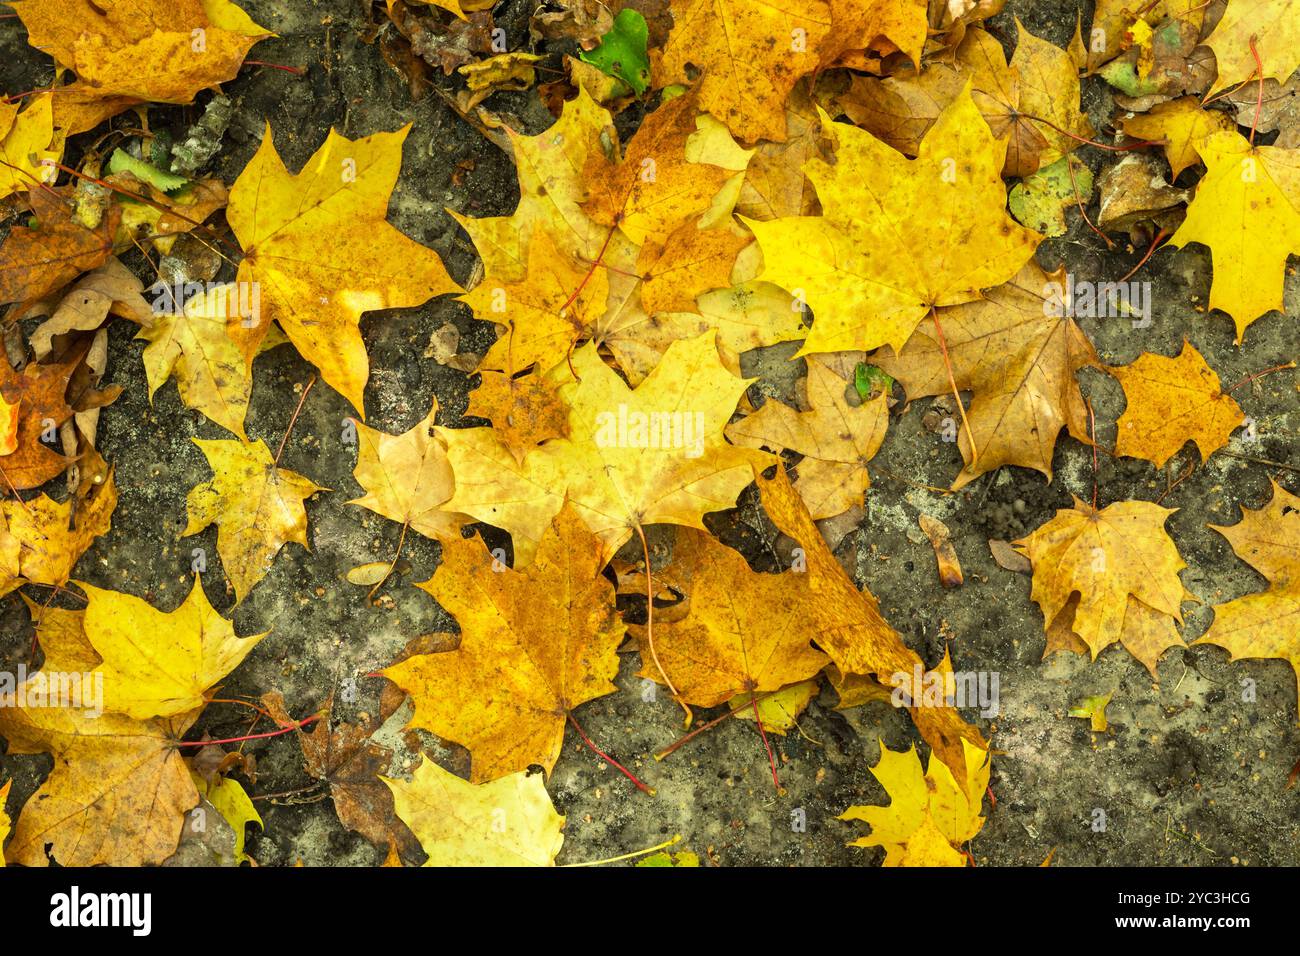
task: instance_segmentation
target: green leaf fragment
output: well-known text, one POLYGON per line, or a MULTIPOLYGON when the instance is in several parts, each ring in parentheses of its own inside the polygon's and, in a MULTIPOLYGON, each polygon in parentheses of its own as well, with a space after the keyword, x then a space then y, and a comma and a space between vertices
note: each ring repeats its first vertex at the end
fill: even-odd
POLYGON ((111 156, 108 168, 109 173, 129 172, 138 179, 164 192, 170 193, 188 184, 189 180, 162 170, 151 164, 133 157, 118 147, 111 156))
POLYGON ((593 50, 580 53, 580 59, 596 67, 606 74, 622 80, 639 95, 644 94, 649 87, 650 77, 650 65, 647 51, 648 27, 643 15, 635 10, 628 8, 619 12, 610 31, 603 36, 600 45, 593 50))

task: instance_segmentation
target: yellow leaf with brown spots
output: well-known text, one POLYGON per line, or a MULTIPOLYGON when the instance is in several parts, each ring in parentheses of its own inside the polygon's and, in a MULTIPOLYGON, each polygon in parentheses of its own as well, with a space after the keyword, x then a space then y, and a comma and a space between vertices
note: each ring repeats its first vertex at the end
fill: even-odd
POLYGON ((819 67, 821 42, 831 34, 831 9, 824 0, 781 0, 771 3, 757 3, 752 0, 670 0, 674 24, 663 52, 662 70, 655 71, 656 84, 665 85, 693 82, 692 68, 699 70, 699 101, 702 108, 726 124, 733 134, 747 143, 760 139, 782 141, 786 135, 782 106, 798 79, 819 67))
POLYGON ((732 269, 741 250, 752 241, 752 235, 738 235, 729 228, 701 229, 697 221, 687 221, 673 232, 661 246, 647 244, 640 249, 636 272, 641 278, 641 303, 644 310, 651 315, 663 312, 692 312, 697 309, 696 298, 708 291, 730 287, 732 269))
POLYGON ((605 310, 608 296, 608 280, 606 270, 572 262, 553 243, 550 233, 539 230, 533 233, 528 249, 528 269, 525 277, 513 282, 491 275, 459 300, 469 305, 477 318, 504 326, 502 333, 485 355, 480 366, 513 375, 535 365, 541 373, 563 362, 578 341, 588 337, 605 310))
POLYGON ((1284 84, 1300 66, 1300 0, 1229 0, 1226 11, 1205 43, 1214 51, 1218 72, 1209 94, 1260 77, 1260 64, 1264 79, 1274 79, 1284 84))
POLYGON ((568 408, 560 389, 561 382, 558 376, 533 374, 513 378, 501 372, 486 371, 481 373, 481 385, 470 393, 467 414, 490 419, 497 436, 520 464, 533 449, 551 439, 567 437, 569 433, 568 408))
POLYGON ((152 322, 138 333, 137 338, 148 341, 142 357, 148 382, 150 400, 168 378, 175 377, 179 394, 184 404, 247 441, 244 424, 252 387, 252 377, 243 355, 227 330, 237 296, 236 284, 230 283, 209 290, 186 301, 181 311, 155 313, 152 322))
POLYGON ((77 582, 88 598, 81 621, 86 639, 102 660, 94 675, 104 681, 104 709, 140 720, 173 717, 203 708, 206 692, 235 668, 267 633, 238 639, 231 623, 212 609, 197 575, 188 596, 180 606, 171 612, 161 612, 139 598, 77 582))
POLYGON ((108 98, 184 104, 191 102, 198 92, 234 78, 251 46, 273 34, 254 23, 239 7, 227 0, 135 0, 129 3, 97 3, 90 0, 25 0, 11 4, 26 28, 30 45, 53 56, 57 65, 75 70, 80 82, 73 87, 108 98))

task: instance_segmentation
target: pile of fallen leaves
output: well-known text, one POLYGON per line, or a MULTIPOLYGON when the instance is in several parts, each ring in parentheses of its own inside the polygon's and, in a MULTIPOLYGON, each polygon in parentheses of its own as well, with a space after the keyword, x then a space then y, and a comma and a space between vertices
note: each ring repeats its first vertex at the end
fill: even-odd
MULTIPOLYGON (((1212 309, 1232 318, 1240 341, 1259 316, 1281 308, 1286 261, 1300 245, 1300 0, 1100 0, 1090 28, 1062 50, 1023 29, 1007 44, 981 27, 1003 0, 549 0, 536 6, 525 48, 507 49, 489 0, 391 0, 373 5, 367 37, 420 97, 432 90, 514 158, 521 197, 510 217, 459 218, 482 262, 462 289, 434 254, 385 221, 407 129, 352 140, 333 131, 298 173, 284 167, 267 126, 259 151, 232 185, 201 176, 223 101, 212 98, 193 138, 171 143, 149 129, 149 104, 184 104, 233 77, 266 31, 228 0, 21 0, 11 4, 32 45, 58 66, 53 86, 0 100, 0 194, 13 221, 0 248, 5 357, 0 369, 0 595, 26 602, 43 666, 1 687, 0 727, 10 753, 57 757, 36 794, 0 821, 5 860, 23 865, 243 861, 246 824, 261 821, 237 776, 256 777, 236 742, 288 732, 300 737, 307 774, 327 785, 341 821, 388 851, 390 862, 552 864, 564 827, 544 787, 570 730, 644 791, 650 788, 590 740, 577 719, 584 703, 613 692, 622 651, 682 706, 753 718, 759 738, 790 727, 826 678, 846 707, 889 697, 907 707, 930 758, 883 748, 875 772, 892 803, 843 809, 872 828, 857 845, 884 847, 886 864, 965 865, 983 819, 992 745, 953 705, 950 658, 929 669, 835 559, 819 521, 857 516, 897 399, 945 398, 963 460, 953 490, 1009 464, 1051 475, 1060 431, 1095 449, 1096 422, 1075 375, 1085 367, 1115 376, 1128 398, 1110 454, 1164 464, 1190 440, 1208 459, 1247 418, 1195 348, 1106 368, 1076 318, 1086 313, 1063 272, 1044 274, 1034 250, 1074 215, 1132 245, 1135 271, 1164 245, 1205 244, 1213 255, 1212 309), (457 620, 459 635, 420 635, 377 679, 390 681, 385 718, 409 697, 409 725, 469 750, 468 781, 425 759, 411 775, 393 776, 377 727, 331 721, 328 701, 222 700, 216 689, 265 635, 238 637, 198 582, 175 611, 74 580, 74 570, 113 519, 116 473, 95 448, 98 417, 121 390, 105 380, 108 322, 136 322, 151 394, 174 379, 182 402, 232 436, 198 441, 213 477, 188 493, 186 536, 213 525, 236 604, 258 586, 286 542, 308 545, 306 500, 330 490, 279 465, 280 453, 244 434, 256 356, 287 341, 356 409, 358 505, 441 544, 442 564, 422 587, 457 620), (391 436, 363 423, 369 361, 358 325, 364 313, 417 305, 451 294, 500 333, 486 353, 441 356, 478 379, 468 411, 489 426, 445 428, 435 405, 412 430, 391 436), (704 515, 730 508, 755 483, 767 518, 793 544, 787 569, 762 574, 705 530, 704 515), (807 376, 797 408, 749 390, 740 355, 782 342, 801 342, 807 376), (207 706, 245 705, 276 730, 215 742, 189 733, 207 706), (498 92, 536 89, 557 119, 539 135, 524 135, 491 108, 498 92), (100 708, 45 706, 64 674, 103 684, 100 708), (1107 82, 1122 111, 1099 131, 1079 107, 1083 82, 1107 82), (170 293, 152 300, 121 254, 153 266, 170 293), (653 561, 648 526, 676 525, 669 559, 653 561), (197 812, 224 820, 228 843, 190 825, 197 812), (476 522, 509 533, 510 552, 483 543, 476 522), (1097 182, 1079 151, 1106 154, 1097 182), (621 137, 615 119, 629 109, 644 115, 621 137)), ((1000 561, 1027 563, 1050 651, 1098 654, 1118 641, 1149 669, 1180 637, 1183 560, 1164 526, 1171 509, 1136 499, 1099 508, 1094 495, 1003 550, 1000 561)), ((1300 658, 1292 617, 1300 608, 1300 499, 1275 484, 1272 498, 1221 532, 1270 587, 1217 608, 1207 640, 1243 657, 1300 658)), ((923 517, 945 587, 963 582, 946 527, 923 517)), ((349 575, 372 596, 390 581, 398 555, 349 575)))

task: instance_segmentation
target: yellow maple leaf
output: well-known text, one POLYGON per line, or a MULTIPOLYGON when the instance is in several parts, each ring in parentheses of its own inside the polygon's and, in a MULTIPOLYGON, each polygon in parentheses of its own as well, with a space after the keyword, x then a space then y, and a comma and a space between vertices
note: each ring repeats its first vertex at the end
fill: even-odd
POLYGON ((563 842, 564 817, 555 812, 540 776, 518 772, 478 786, 464 781, 424 757, 409 781, 380 777, 392 792, 397 815, 413 832, 428 855, 425 866, 552 866, 563 842))
MULTIPOLYGON (((53 770, 22 809, 5 854, 10 861, 28 866, 48 866, 51 857, 62 866, 118 865, 131 866, 158 864, 173 854, 181 837, 183 816, 200 801, 189 770, 176 744, 197 718, 198 710, 166 718, 142 720, 100 709, 89 674, 101 663, 82 628, 85 612, 38 607, 30 602, 45 660, 41 673, 31 674, 18 690, 18 707, 0 707, 0 733, 8 742, 10 754, 53 754, 53 770), (80 689, 74 699, 51 698, 57 687, 80 689), (49 706, 51 699, 59 700, 66 706, 49 706)), ((122 647, 123 653, 139 655, 143 666, 153 651, 134 644, 122 647)))
POLYGON ((1117 424, 1116 454, 1146 459, 1160 468, 1190 440, 1195 441, 1203 460, 1227 443, 1231 432, 1245 421, 1241 408, 1230 395, 1222 391, 1219 379, 1196 349, 1185 340, 1178 356, 1173 358, 1145 352, 1131 364, 1106 369, 1121 383, 1128 403, 1117 424))
POLYGON ((796 486, 814 519, 832 517, 862 503, 864 492, 870 485, 867 463, 881 447, 888 424, 888 410, 884 394, 852 408, 845 397, 848 382, 815 358, 809 358, 805 387, 808 410, 799 412, 771 398, 759 410, 727 428, 726 434, 734 443, 750 447, 765 447, 774 452, 793 451, 805 456, 798 466, 799 478, 796 486))
POLYGON ((435 433, 433 425, 439 408, 435 399, 429 412, 423 420, 401 435, 389 435, 357 422, 358 454, 354 475, 367 494, 349 502, 407 526, 426 537, 438 539, 454 537, 466 520, 464 516, 444 511, 441 507, 453 494, 454 479, 444 446, 435 433))
MULTIPOLYGON (((804 574, 793 570, 778 574, 755 573, 740 553, 720 543, 706 532, 690 531, 679 537, 673 560, 683 560, 682 550, 695 552, 686 559, 697 568, 690 586, 688 612, 680 620, 656 621, 653 645, 642 640, 642 676, 663 683, 666 675, 683 701, 709 708, 746 692, 765 693, 811 678, 825 667, 829 659, 812 647, 815 597, 804 574)), ((640 637, 644 628, 633 631, 640 637)))
POLYGON ((188 523, 181 537, 199 533, 215 522, 218 526, 218 551, 239 603, 265 575, 283 544, 294 541, 309 549, 306 533, 307 517, 303 502, 314 494, 328 490, 291 471, 278 467, 264 442, 194 439, 214 472, 214 478, 191 489, 187 496, 188 523))
POLYGON ((0 502, 0 596, 26 583, 38 583, 58 587, 66 584, 76 564, 95 539, 108 533, 117 501, 116 484, 111 470, 101 484, 87 486, 84 493, 59 503, 45 494, 24 502, 12 499, 0 502))
MULTIPOLYGON (((475 218, 448 211, 468 232, 483 263, 486 274, 497 281, 521 280, 527 275, 529 242, 539 228, 549 234, 554 245, 572 262, 595 262, 612 231, 595 222, 581 207, 587 198, 587 186, 583 176, 591 156, 605 156, 601 144, 603 131, 607 142, 613 125, 610 113, 594 101, 585 89, 579 88, 577 97, 565 103, 559 120, 548 129, 531 138, 504 127, 512 148, 521 196, 512 216, 475 218)), ((611 244, 619 242, 622 234, 615 231, 611 244)), ((606 261, 614 261, 611 250, 606 250, 606 261)))
POLYGON ((755 233, 766 263, 761 277, 801 296, 814 311, 814 326, 800 354, 874 348, 887 343, 900 350, 916 326, 934 308, 980 299, 981 291, 1011 279, 1032 254, 1042 237, 1007 217, 1005 189, 1000 176, 1006 145, 993 137, 966 91, 943 112, 923 141, 917 159, 910 161, 863 130, 834 122, 823 112, 823 131, 836 145, 834 166, 815 158, 804 167, 822 202, 823 216, 747 223, 755 233))
POLYGON ((23 0, 10 4, 27 28, 29 44, 53 56, 57 65, 74 70, 80 81, 73 88, 101 100, 112 98, 123 108, 133 100, 188 104, 199 91, 234 78, 249 49, 260 40, 274 35, 255 23, 231 0, 135 0, 131 3, 98 4, 89 0, 23 0))
POLYGON ((243 639, 236 637, 231 622, 221 617, 211 606, 197 576, 188 596, 176 610, 163 613, 137 597, 77 582, 88 598, 82 624, 86 638, 103 661, 95 673, 103 676, 105 709, 141 720, 176 716, 203 707, 206 691, 237 666, 267 633, 243 639), (141 635, 147 635, 147 649, 141 646, 141 635))
POLYGON ((699 70, 699 104, 745 142, 761 139, 780 141, 786 136, 782 105, 799 78, 814 71, 820 63, 819 46, 831 31, 831 10, 825 0, 785 0, 781 3, 755 3, 750 0, 670 0, 674 25, 663 50, 663 70, 656 72, 656 82, 662 85, 692 82, 691 66, 699 70))
POLYGON ((1207 632, 1194 643, 1212 644, 1227 649, 1234 660, 1249 658, 1279 659, 1288 661, 1294 670, 1300 688, 1300 639, 1296 624, 1300 611, 1300 499, 1272 481, 1272 497, 1266 505, 1256 510, 1243 509, 1241 521, 1231 526, 1209 526, 1227 538, 1235 554, 1269 580, 1267 589, 1214 606, 1214 620, 1207 632))
POLYGON ((752 241, 752 236, 726 228, 702 229, 698 220, 688 220, 669 235, 662 245, 646 244, 640 250, 636 271, 641 280, 640 290, 642 306, 647 313, 695 311, 697 297, 711 290, 730 287, 732 271, 741 250, 752 241))
POLYGON ((1217 65, 1217 77, 1207 96, 1233 85, 1260 79, 1258 63, 1262 63, 1263 77, 1285 83, 1300 65, 1300 0, 1229 0, 1227 8, 1215 29, 1204 42, 1214 51, 1217 65))
POLYGON ((915 156, 926 132, 969 83, 973 101, 996 138, 1006 140, 1006 155, 1001 174, 1006 177, 1027 177, 1078 147, 1078 137, 1091 137, 1093 130, 1080 109, 1080 86, 1077 61, 1067 52, 1030 34, 1017 20, 1018 43, 1009 63, 999 41, 983 30, 970 29, 958 47, 952 63, 932 62, 922 72, 904 70, 886 77, 855 77, 849 91, 839 103, 852 120, 903 152, 915 156))
POLYGON ((882 846, 886 852, 884 866, 966 866, 966 859, 957 847, 975 837, 985 822, 980 812, 991 769, 987 751, 962 740, 966 778, 960 784, 948 766, 931 752, 928 769, 924 773, 914 745, 906 751, 892 751, 880 743, 880 759, 871 771, 891 798, 888 806, 852 806, 837 819, 869 823, 872 832, 848 844, 863 847, 882 846))
POLYGON ((54 770, 20 812, 6 855, 10 861, 27 866, 49 866, 46 849, 61 866, 137 866, 160 863, 174 852, 181 836, 183 815, 198 803, 198 794, 175 742, 193 722, 197 713, 164 720, 141 721, 109 712, 96 716, 71 708, 37 707, 33 708, 0 708, 0 732, 8 741, 10 754, 53 753, 54 770))
POLYGON ((1163 526, 1173 511, 1145 501, 1120 501, 1098 511, 1076 497, 1073 509, 1063 509, 1030 535, 1012 544, 1030 559, 1033 569, 1031 597, 1043 611, 1045 625, 1051 626, 1068 607, 1074 591, 1080 595, 1071 620, 1063 622, 1086 646, 1094 659, 1106 647, 1122 638, 1131 595, 1153 610, 1181 622, 1181 602, 1196 599, 1184 587, 1178 574, 1186 565, 1163 526))
POLYGON ((1168 243, 1180 247, 1195 241, 1211 248, 1213 269, 1209 306, 1231 315, 1236 326, 1238 343, 1253 320, 1272 310, 1282 310, 1285 273, 1288 256, 1300 254, 1300 151, 1268 147, 1254 147, 1236 131, 1215 133, 1198 147, 1208 169, 1187 211, 1187 218, 1168 243))
POLYGON ((1123 129, 1130 136, 1151 141, 1164 141, 1164 150, 1171 167, 1171 182, 1186 168, 1201 162, 1200 147, 1213 133, 1235 130, 1236 124, 1229 113, 1204 108, 1199 97, 1189 96, 1158 104, 1146 113, 1139 113, 1120 120, 1123 129))
POLYGON ((174 376, 182 402, 247 441, 244 425, 252 386, 252 376, 241 351, 229 334, 228 328, 237 294, 237 284, 230 283, 210 289, 186 301, 181 312, 155 313, 152 324, 141 329, 136 338, 148 341, 142 357, 148 383, 150 400, 168 378, 174 376))
POLYGON ((727 444, 722 433, 749 381, 735 377, 719 360, 714 331, 670 345, 658 367, 634 390, 601 360, 593 343, 575 351, 571 365, 579 380, 564 387, 564 396, 569 406, 569 437, 552 440, 532 451, 521 466, 490 429, 441 429, 456 480, 456 490, 446 507, 510 531, 518 559, 525 564, 541 534, 566 497, 601 541, 603 559, 610 558, 638 527, 659 522, 702 528, 703 514, 731 507, 742 489, 751 481, 751 463, 766 464, 772 460, 768 454, 727 444))
POLYGON ((471 753, 471 781, 491 781, 538 763, 550 773, 562 747, 566 715, 580 704, 612 692, 624 627, 615 609, 613 586, 599 573, 604 564, 596 540, 571 507, 565 507, 542 536, 534 562, 519 571, 502 566, 479 539, 455 539, 443 543, 443 563, 430 581, 421 584, 459 623, 462 635, 457 650, 411 656, 381 672, 412 696, 416 708, 410 723, 464 745, 471 753))
MULTIPOLYGON (((19 192, 26 192, 39 183, 51 181, 55 170, 42 162, 58 162, 62 157, 62 140, 55 141, 53 109, 53 93, 42 93, 31 98, 20 113, 15 106, 7 123, 0 123, 0 187, 0 198, 19 192)), ((5 119, 0 113, 0 122, 5 119)))
POLYGON ((278 322, 300 353, 319 368, 323 379, 343 395, 364 418, 363 395, 370 367, 358 324, 363 312, 417 306, 437 295, 461 291, 449 277, 436 253, 407 237, 386 221, 388 202, 400 172, 402 144, 411 127, 352 140, 333 131, 298 174, 290 174, 275 149, 269 123, 257 153, 231 188, 227 218, 245 253, 236 280, 258 294, 240 297, 258 303, 257 316, 248 312, 231 320, 230 332, 250 364, 272 321, 278 322))

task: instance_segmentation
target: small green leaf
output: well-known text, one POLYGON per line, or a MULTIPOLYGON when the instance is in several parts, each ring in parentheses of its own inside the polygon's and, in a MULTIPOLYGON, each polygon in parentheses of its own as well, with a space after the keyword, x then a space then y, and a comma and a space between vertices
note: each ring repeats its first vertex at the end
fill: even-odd
POLYGON ((894 379, 878 367, 859 362, 855 369, 854 378, 854 385, 861 400, 866 401, 876 393, 889 394, 893 390, 894 379))
POLYGON ((596 67, 608 75, 616 77, 628 84, 638 95, 644 94, 649 85, 650 69, 647 51, 648 27, 642 14, 627 7, 616 16, 612 29, 603 36, 600 45, 591 51, 580 53, 580 59, 596 67))
POLYGON ((142 160, 134 158, 119 147, 111 156, 108 169, 109 173, 130 172, 138 179, 164 192, 172 192, 188 184, 189 180, 164 171, 142 160))

